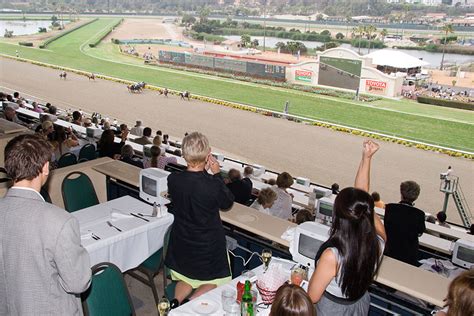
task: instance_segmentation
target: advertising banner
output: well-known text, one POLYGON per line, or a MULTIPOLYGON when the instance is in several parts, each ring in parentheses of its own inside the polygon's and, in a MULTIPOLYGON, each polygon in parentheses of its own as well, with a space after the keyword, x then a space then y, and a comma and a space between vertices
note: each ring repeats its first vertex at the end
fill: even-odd
POLYGON ((312 82, 312 77, 313 73, 312 71, 300 70, 296 70, 295 73, 295 80, 307 82, 312 82))

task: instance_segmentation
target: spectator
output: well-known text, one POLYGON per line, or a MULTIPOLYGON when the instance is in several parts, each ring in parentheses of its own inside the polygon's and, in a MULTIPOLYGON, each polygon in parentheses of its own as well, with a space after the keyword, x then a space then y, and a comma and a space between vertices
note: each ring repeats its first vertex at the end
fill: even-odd
POLYGON ((142 125, 142 121, 141 120, 137 120, 135 125, 130 131, 131 134, 135 135, 140 137, 143 136, 143 131, 144 129, 142 125))
POLYGON ((209 143, 205 136, 197 132, 193 132, 184 138, 182 148, 184 157, 187 163, 187 169, 179 173, 171 173, 168 177, 168 192, 174 206, 172 210, 175 219, 170 234, 168 252, 166 256, 165 263, 170 270, 171 278, 177 282, 174 299, 170 306, 175 307, 184 301, 189 295, 191 300, 231 280, 231 272, 228 259, 225 235, 220 216, 220 210, 229 210, 232 206, 234 197, 225 185, 221 176, 219 164, 211 154, 209 143), (194 294, 190 294, 194 288, 194 294), (208 173, 209 168, 212 174, 208 173))
POLYGON ((121 153, 121 149, 125 144, 126 139, 128 135, 128 132, 124 132, 122 135, 121 142, 116 144, 114 141, 114 134, 112 130, 105 130, 102 134, 98 144, 99 150, 99 157, 109 157, 114 159, 118 159, 121 153))
POLYGON ((13 97, 15 100, 21 99, 20 96, 19 92, 14 92, 13 97))
POLYGON ((250 178, 253 174, 253 168, 250 166, 246 166, 244 169, 244 173, 243 175, 244 179, 249 179, 250 181, 250 178))
POLYGON ((169 135, 165 134, 164 133, 162 143, 164 144, 168 144, 169 140, 169 135))
POLYGON ((56 117, 57 113, 57 108, 55 106, 51 105, 49 108, 48 112, 50 113, 48 114, 55 115, 56 117))
MULTIPOLYGON (((70 128, 65 128, 61 126, 56 125, 54 128, 55 132, 52 138, 52 142, 54 149, 54 153, 57 161, 63 154, 70 152, 73 147, 79 146, 79 142, 76 136, 72 132, 70 128)), ((46 123, 50 121, 46 121, 46 123)))
POLYGON ((386 237, 383 225, 375 211, 373 200, 368 192, 370 179, 370 167, 372 157, 379 148, 377 144, 371 141, 364 141, 363 156, 358 169, 354 186, 343 189, 337 196, 334 203, 333 221, 329 238, 319 249, 315 259, 316 268, 309 282, 308 293, 312 301, 316 306, 317 315, 368 315, 370 303, 368 289, 378 271, 382 257, 386 237))
POLYGON ((72 123, 78 125, 82 126, 82 114, 78 111, 74 111, 72 115, 73 120, 72 123))
POLYGON ((134 142, 139 143, 137 144, 143 145, 152 144, 151 136, 152 132, 151 128, 147 127, 143 129, 143 136, 135 139, 134 142))
POLYGON ((43 113, 43 110, 38 106, 37 102, 33 102, 32 104, 33 108, 33 111, 39 113, 43 113))
POLYGON ((161 169, 164 169, 166 165, 170 163, 177 164, 178 164, 177 159, 176 157, 172 156, 166 156, 165 151, 162 149, 160 149, 160 154, 158 158, 157 167, 161 169))
POLYGON ((158 135, 154 137, 152 142, 154 146, 156 146, 160 147, 162 145, 161 136, 158 135))
POLYGON ((331 188, 332 194, 337 195, 339 192, 339 185, 337 183, 333 183, 331 186, 331 188))
MULTIPOLYGON (((113 132, 113 130, 111 128, 110 122, 108 121, 104 121, 102 129, 105 131, 110 130, 113 132)), ((115 136, 115 133, 114 134, 115 136)))
POLYGON ((427 215, 426 222, 428 222, 434 224, 436 224, 436 219, 437 221, 436 217, 435 217, 431 215, 429 215, 428 217, 427 215))
POLYGON ((272 186, 276 185, 276 179, 272 178, 267 180, 264 179, 263 182, 268 184, 272 186))
POLYGON ((4 107, 4 111, 2 115, 2 113, 0 113, 0 118, 2 118, 8 121, 19 124, 23 125, 24 123, 20 120, 18 118, 16 114, 16 106, 10 103, 4 107))
POLYGON ((140 168, 144 168, 144 166, 143 162, 139 159, 134 157, 134 151, 132 146, 128 144, 125 144, 121 149, 121 156, 120 160, 126 163, 136 166, 140 168))
POLYGON ((173 152, 174 155, 180 157, 182 156, 181 150, 177 149, 176 148, 173 152))
POLYGON ((79 295, 87 289, 90 283, 91 274, 89 254, 82 246, 77 219, 66 211, 46 202, 40 194, 41 187, 46 183, 49 173, 49 161, 52 155, 49 144, 40 137, 33 135, 20 135, 11 140, 5 148, 5 167, 7 174, 13 181, 13 185, 8 191, 4 198, 0 199, 0 242, 2 249, 0 256, 2 271, 0 275, 0 315, 83 315, 79 295))
POLYGON ((91 127, 93 126, 92 121, 90 118, 86 118, 85 120, 84 118, 83 126, 87 128, 87 127, 91 127))
POLYGON ((374 206, 380 208, 385 209, 385 203, 381 200, 380 195, 378 192, 375 191, 371 194, 374 201, 374 206))
POLYGON ((160 130, 159 129, 156 133, 157 136, 162 136, 162 131, 160 130))
POLYGON ((306 292, 300 286, 292 284, 283 284, 278 290, 275 296, 270 312, 269 316, 316 316, 315 308, 310 298, 306 292))
POLYGON ((293 185, 294 181, 291 175, 287 172, 283 172, 278 175, 276 182, 276 186, 271 187, 277 195, 277 199, 273 205, 269 210, 272 215, 287 220, 291 217, 292 213, 292 196, 286 190, 293 185))
POLYGON ((270 188, 265 188, 260 191, 257 198, 252 204, 250 207, 260 211, 266 214, 271 215, 269 211, 269 210, 272 206, 277 198, 277 194, 270 188))
POLYGON ((243 180, 239 171, 235 169, 229 169, 228 176, 230 181, 227 185, 228 189, 232 192, 235 198, 235 202, 246 205, 249 201, 251 197, 252 189, 252 184, 250 180, 243 181, 243 180))
POLYGON ((448 228, 450 228, 450 226, 447 222, 446 224, 447 217, 446 213, 441 211, 439 212, 438 212, 436 216, 438 224, 439 225, 448 228))
POLYGON ((48 120, 45 120, 41 125, 41 134, 45 140, 51 140, 54 132, 54 126, 52 122, 48 120))
POLYGON ((474 235, 474 224, 471 224, 468 234, 473 235, 474 235))
POLYGON ((310 211, 309 211, 305 209, 302 209, 298 211, 296 215, 296 224, 300 224, 309 221, 314 221, 314 218, 310 211))
POLYGON ((144 167, 147 168, 158 168, 158 159, 161 153, 161 149, 157 146, 152 146, 150 149, 151 158, 150 159, 145 161, 144 163, 144 167))
POLYGON ((386 205, 384 221, 385 228, 387 233, 388 241, 386 245, 386 255, 407 263, 413 265, 418 266, 418 250, 419 246, 418 237, 422 235, 425 230, 425 215, 423 211, 413 206, 420 193, 420 187, 415 181, 405 181, 400 184, 401 200, 399 203, 390 203, 386 205))
POLYGON ((436 312, 436 316, 461 316, 474 315, 474 268, 469 270, 465 271, 459 275, 450 283, 447 296, 445 300, 446 301, 445 308, 437 313, 436 312))

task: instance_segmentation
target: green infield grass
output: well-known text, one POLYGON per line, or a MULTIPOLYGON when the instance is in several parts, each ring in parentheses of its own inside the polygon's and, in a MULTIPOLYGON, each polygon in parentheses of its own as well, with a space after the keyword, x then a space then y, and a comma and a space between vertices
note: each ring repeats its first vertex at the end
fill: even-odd
POLYGON ((0 42, 0 53, 14 55, 18 49, 21 57, 47 63, 63 66, 134 81, 144 81, 150 84, 178 90, 188 90, 192 93, 250 105, 271 110, 282 111, 285 103, 289 99, 291 114, 330 122, 424 142, 474 152, 474 113, 461 110, 441 108, 404 101, 383 100, 370 103, 357 102, 257 84, 155 66, 145 66, 141 60, 120 54, 116 46, 109 43, 103 43, 93 49, 87 45, 117 22, 120 18, 102 18, 58 39, 50 44, 46 50, 24 47, 0 42))

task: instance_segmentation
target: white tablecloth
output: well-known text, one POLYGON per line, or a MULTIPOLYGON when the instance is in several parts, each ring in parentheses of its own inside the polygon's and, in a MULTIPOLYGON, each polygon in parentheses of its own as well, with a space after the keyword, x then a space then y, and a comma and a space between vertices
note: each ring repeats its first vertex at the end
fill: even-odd
MULTIPOLYGON (((218 305, 217 309, 215 312, 205 315, 220 316, 227 315, 222 306, 221 295, 223 290, 228 289, 236 290, 237 283, 245 279, 242 277, 238 277, 224 285, 220 286, 189 302, 175 309, 170 311, 170 316, 187 315, 199 315, 199 305, 202 301, 207 304, 218 305)), ((277 258, 272 258, 271 264, 277 263, 282 265, 289 278, 291 269, 295 263, 288 260, 277 258)), ((257 315, 261 316, 265 316, 269 315, 271 307, 263 308, 264 305, 260 305, 263 307, 257 307, 257 315)), ((263 265, 262 265, 252 270, 257 276, 263 273, 263 265)), ((257 300, 257 304, 261 303, 262 301, 259 293, 258 292, 257 300)), ((252 288, 257 290, 255 283, 253 283, 252 288)))
POLYGON ((161 218, 145 217, 149 222, 129 215, 129 212, 147 214, 151 215, 153 207, 148 204, 129 196, 125 196, 102 204, 80 210, 71 214, 78 219, 80 225, 81 235, 84 236, 91 232, 100 237, 100 240, 96 240, 89 236, 81 239, 82 244, 89 253, 91 260, 91 266, 101 262, 110 262, 118 266, 122 272, 135 268, 163 246, 164 235, 167 229, 172 223, 174 219, 173 215, 168 213, 161 218), (122 230, 121 233, 114 228, 108 226, 106 221, 110 221, 116 226, 122 230), (113 215, 117 213, 124 214, 118 217, 113 215))

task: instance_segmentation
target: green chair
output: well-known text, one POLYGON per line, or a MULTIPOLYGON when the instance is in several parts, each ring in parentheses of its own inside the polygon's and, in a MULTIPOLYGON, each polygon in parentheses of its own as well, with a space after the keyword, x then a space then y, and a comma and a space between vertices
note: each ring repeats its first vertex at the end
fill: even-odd
POLYGON ((97 158, 96 149, 94 145, 92 144, 86 144, 80 149, 79 156, 79 160, 83 159, 92 160, 96 159, 97 158))
POLYGON ((92 267, 92 280, 91 285, 87 291, 82 294, 82 301, 84 314, 87 316, 106 316, 110 315, 119 316, 124 316, 135 315, 133 304, 121 271, 114 264, 103 262, 92 267))
POLYGON ((70 173, 66 175, 62 183, 61 190, 65 209, 69 212, 73 212, 85 208, 99 204, 99 201, 96 192, 92 183, 89 177, 85 173, 76 171, 70 173))
POLYGON ((76 164, 77 164, 77 159, 75 155, 69 152, 64 154, 58 159, 57 166, 59 168, 70 166, 76 164))

